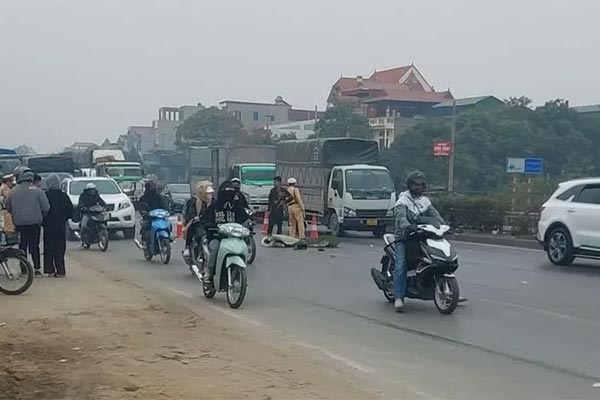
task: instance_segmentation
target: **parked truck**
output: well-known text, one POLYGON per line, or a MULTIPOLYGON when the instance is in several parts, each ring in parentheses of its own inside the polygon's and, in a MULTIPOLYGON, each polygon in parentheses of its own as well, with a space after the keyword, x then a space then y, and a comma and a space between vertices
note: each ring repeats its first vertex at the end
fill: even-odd
POLYGON ((144 176, 142 165, 137 162, 116 161, 110 156, 105 156, 96 159, 95 170, 95 176, 106 176, 115 180, 127 196, 132 200, 138 200, 143 194, 144 187, 143 174, 144 176))
POLYGON ((349 138, 334 138, 299 141, 286 141, 278 143, 276 147, 276 160, 277 174, 285 180, 292 177, 296 178, 302 194, 307 216, 315 215, 321 223, 329 227, 333 235, 340 236, 346 231, 371 231, 377 237, 381 237, 394 224, 393 209, 396 199, 396 195, 392 177, 387 168, 379 165, 379 147, 377 141, 349 138))
POLYGON ((45 155, 43 156, 30 156, 23 159, 24 163, 36 173, 42 177, 43 181, 43 186, 45 189, 45 181, 48 176, 55 173, 61 181, 67 178, 72 178, 75 170, 74 160, 70 157, 57 155, 45 155))
POLYGON ((273 179, 275 175, 275 146, 241 145, 228 147, 208 147, 193 146, 189 148, 188 161, 188 173, 192 189, 200 180, 210 180, 216 188, 224 181, 228 179, 237 178, 241 180, 241 190, 253 211, 257 213, 261 213, 267 210, 269 192, 273 185, 273 179))

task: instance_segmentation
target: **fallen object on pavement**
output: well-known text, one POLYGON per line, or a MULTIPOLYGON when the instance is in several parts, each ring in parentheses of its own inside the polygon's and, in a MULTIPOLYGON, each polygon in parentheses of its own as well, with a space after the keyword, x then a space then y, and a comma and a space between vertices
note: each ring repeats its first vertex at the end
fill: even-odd
MULTIPOLYGON (((278 235, 276 234, 271 236, 265 236, 261 242, 262 246, 267 247, 290 248, 297 248, 300 242, 300 239, 285 235, 278 235)), ((306 247, 323 249, 324 248, 334 248, 339 246, 340 242, 337 238, 330 236, 323 236, 318 239, 304 239, 304 243, 306 247)))

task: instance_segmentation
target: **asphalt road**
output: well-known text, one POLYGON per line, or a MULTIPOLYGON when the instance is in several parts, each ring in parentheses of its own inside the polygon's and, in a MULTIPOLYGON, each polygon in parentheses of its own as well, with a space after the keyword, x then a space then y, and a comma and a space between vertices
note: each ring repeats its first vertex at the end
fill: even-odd
POLYGON ((418 394, 425 398, 534 398, 545 399, 600 398, 600 359, 600 263, 585 262, 566 268, 551 266, 541 251, 457 243, 461 266, 457 274, 463 295, 470 299, 451 316, 438 314, 433 303, 408 299, 405 314, 397 314, 372 282, 369 271, 381 258, 380 240, 363 237, 344 239, 339 249, 297 251, 259 247, 257 261, 249 269, 250 286, 246 301, 240 310, 229 310, 223 293, 212 300, 203 299, 199 285, 191 276, 181 257, 182 241, 175 243, 171 265, 165 266, 158 261, 147 262, 131 241, 113 240, 106 255, 98 251, 70 250, 75 257, 86 257, 93 263, 118 273, 148 290, 181 297, 193 307, 215 307, 222 311, 225 318, 237 318, 251 329, 269 331, 294 343, 345 364, 362 378, 367 377, 381 392, 384 398, 409 398, 418 394))

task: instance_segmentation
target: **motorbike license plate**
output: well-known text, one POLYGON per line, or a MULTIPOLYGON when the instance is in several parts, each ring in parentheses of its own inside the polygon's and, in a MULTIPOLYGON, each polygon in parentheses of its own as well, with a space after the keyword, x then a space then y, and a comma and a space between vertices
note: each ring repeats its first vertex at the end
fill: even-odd
POLYGON ((367 219, 366 224, 368 226, 377 226, 378 224, 378 223, 377 219, 367 219))

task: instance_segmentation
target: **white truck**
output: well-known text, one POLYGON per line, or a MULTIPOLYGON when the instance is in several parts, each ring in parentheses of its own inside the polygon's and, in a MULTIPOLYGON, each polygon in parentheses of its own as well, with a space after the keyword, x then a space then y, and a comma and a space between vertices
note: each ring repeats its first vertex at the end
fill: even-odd
POLYGON ((241 182, 241 191, 246 198, 251 209, 258 214, 266 211, 268 204, 268 197, 270 190, 273 186, 273 180, 275 176, 275 146, 250 145, 242 145, 238 146, 226 147, 190 146, 188 155, 190 183, 193 189, 199 180, 210 180, 216 188, 227 179, 238 178, 241 182))
POLYGON ((301 141, 286 141, 278 143, 276 147, 276 161, 277 175, 282 176, 284 182, 291 177, 296 178, 304 201, 307 217, 316 215, 321 223, 329 227, 333 235, 340 236, 346 231, 371 231, 377 237, 381 237, 394 223, 393 209, 396 199, 396 194, 392 177, 388 169, 379 165, 379 147, 377 141, 349 138, 333 138, 301 141))

